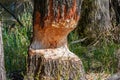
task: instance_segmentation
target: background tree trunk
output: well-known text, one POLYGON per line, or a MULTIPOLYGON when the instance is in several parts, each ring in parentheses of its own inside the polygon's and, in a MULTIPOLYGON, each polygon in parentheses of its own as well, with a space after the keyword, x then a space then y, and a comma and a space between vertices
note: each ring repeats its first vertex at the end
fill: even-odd
POLYGON ((111 5, 113 8, 115 12, 116 20, 117 25, 120 24, 120 0, 111 0, 111 5))
POLYGON ((4 54, 3 47, 2 34, 2 29, 1 31, 2 27, 2 24, 0 20, 0 80, 6 80, 6 74, 4 64, 4 54))
POLYGON ((67 46, 67 36, 76 26, 80 16, 82 0, 34 0, 34 4, 33 29, 33 38, 31 44, 29 48, 28 57, 28 64, 27 77, 26 79, 32 80, 36 79, 41 80, 86 80, 84 75, 84 71, 81 60, 74 54, 71 52, 69 50, 67 46))
MULTIPOLYGON (((115 34, 114 35, 115 39, 114 40, 118 43, 120 43, 120 28, 119 30, 120 26, 120 0, 111 0, 111 4, 110 2, 112 9, 113 7, 114 13, 115 11, 115 16, 116 22, 114 23, 116 23, 115 27, 116 27, 114 32, 115 34)), ((115 75, 114 73, 110 78, 107 79, 110 80, 119 80, 120 78, 120 49, 118 49, 115 53, 116 57, 118 60, 118 71, 115 75)))
POLYGON ((108 36, 109 34, 109 29, 110 31, 112 27, 110 19, 109 4, 109 0, 87 0, 89 1, 85 0, 83 2, 81 17, 80 22, 79 21, 80 26, 78 30, 79 35, 80 33, 80 37, 83 36, 81 37, 86 37, 88 38, 85 42, 86 45, 91 44, 95 39, 99 37, 100 39, 100 35, 103 36, 108 36))

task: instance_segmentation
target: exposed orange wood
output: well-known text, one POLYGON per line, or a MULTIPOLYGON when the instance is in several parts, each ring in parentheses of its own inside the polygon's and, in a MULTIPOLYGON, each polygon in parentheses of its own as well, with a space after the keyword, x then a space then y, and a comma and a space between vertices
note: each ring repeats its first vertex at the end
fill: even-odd
MULTIPOLYGON (((68 9, 66 5, 61 5, 63 6, 62 10, 64 11, 61 13, 61 6, 59 5, 57 6, 57 10, 56 14, 54 14, 53 5, 53 0, 49 0, 49 5, 47 7, 48 13, 45 14, 48 16, 44 16, 40 15, 43 13, 40 13, 39 9, 35 9, 34 14, 34 24, 33 29, 34 29, 32 45, 30 45, 35 47, 33 48, 40 48, 38 49, 45 48, 56 48, 61 46, 67 43, 67 36, 76 26, 79 19, 79 16, 81 15, 78 15, 76 6, 79 5, 76 2, 76 0, 73 0, 72 6, 68 9), (62 17, 60 16, 63 15, 62 17), (37 46, 34 45, 36 44, 37 46)), ((39 5, 38 6, 39 8, 39 5)))

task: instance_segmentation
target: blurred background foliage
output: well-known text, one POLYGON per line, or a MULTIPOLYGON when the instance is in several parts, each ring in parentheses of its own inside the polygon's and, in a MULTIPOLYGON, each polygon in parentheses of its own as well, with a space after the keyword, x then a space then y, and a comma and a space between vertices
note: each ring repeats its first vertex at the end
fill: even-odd
MULTIPOLYGON (((120 38, 119 20, 118 18, 119 14, 116 15, 114 8, 116 9, 115 2, 111 0, 106 0, 106 2, 103 0, 84 0, 83 2, 82 9, 81 18, 78 25, 75 30, 70 33, 68 39, 68 45, 71 51, 78 55, 82 60, 86 71, 87 73, 92 72, 104 72, 112 74, 113 73, 118 71, 118 60, 115 55, 117 51, 120 47, 120 43, 119 36, 120 38)), ((26 0, 1 0, 0 3, 1 3, 11 12, 18 18, 23 25, 24 26, 20 26, 20 24, 15 20, 13 16, 12 16, 4 9, 0 6, 0 21, 2 21, 3 25, 2 31, 3 31, 4 50, 5 54, 5 65, 7 73, 7 76, 11 78, 20 77, 19 80, 21 80, 21 73, 23 76, 26 69, 27 53, 27 52, 31 37, 32 37, 32 19, 33 5, 32 1, 26 0)))

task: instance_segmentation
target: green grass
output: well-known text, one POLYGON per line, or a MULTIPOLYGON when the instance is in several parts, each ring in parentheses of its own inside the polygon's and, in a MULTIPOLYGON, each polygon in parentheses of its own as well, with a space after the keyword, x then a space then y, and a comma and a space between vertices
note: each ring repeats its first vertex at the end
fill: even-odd
POLYGON ((22 74, 24 73, 26 69, 27 53, 30 42, 31 35, 32 31, 32 27, 31 14, 27 13, 28 14, 23 14, 21 18, 20 16, 20 19, 22 22, 24 26, 23 27, 19 26, 19 25, 16 21, 15 26, 12 26, 8 23, 4 23, 3 26, 3 39, 4 45, 5 61, 5 67, 8 75, 11 75, 11 73, 18 72, 20 72, 22 74))
POLYGON ((19 29, 18 28, 14 28, 14 31, 8 31, 4 30, 3 33, 4 48, 5 56, 5 63, 6 69, 8 72, 15 71, 19 69, 23 70, 24 69, 25 69, 26 62, 27 50, 27 49, 29 42, 27 34, 27 28, 23 28, 19 29))
POLYGON ((99 72, 97 73, 102 72, 111 73, 111 74, 117 71, 117 60, 115 56, 116 49, 117 51, 119 47, 120 49, 120 45, 119 44, 115 44, 112 40, 108 43, 106 40, 106 39, 103 38, 103 41, 100 42, 99 46, 92 46, 94 45, 88 46, 84 45, 81 43, 71 44, 72 41, 79 40, 78 33, 75 32, 77 31, 72 31, 74 32, 70 33, 68 40, 69 40, 69 46, 70 50, 80 57, 83 62, 86 72, 99 72))
MULTIPOLYGON (((32 21, 30 20, 32 19, 31 14, 27 13, 28 14, 23 14, 21 18, 20 16, 20 19, 24 25, 24 27, 20 27, 17 22, 14 28, 12 28, 8 29, 9 24, 4 24, 3 29, 3 39, 4 43, 5 61, 5 65, 7 73, 10 73, 16 71, 20 71, 24 72, 26 68, 26 60, 28 47, 30 43, 31 33, 32 29, 31 24, 32 21)), ((79 40, 78 34, 77 31, 73 31, 69 36, 68 38, 69 46, 70 50, 80 57, 82 59, 86 72, 91 72, 89 71, 98 72, 102 72, 104 71, 108 73, 112 73, 116 72, 117 60, 114 55, 115 51, 119 48, 120 45, 116 44, 112 41, 109 43, 107 43, 104 39, 100 44, 100 45, 96 47, 94 46, 87 46, 80 44, 82 43, 71 44, 72 41, 79 40)))

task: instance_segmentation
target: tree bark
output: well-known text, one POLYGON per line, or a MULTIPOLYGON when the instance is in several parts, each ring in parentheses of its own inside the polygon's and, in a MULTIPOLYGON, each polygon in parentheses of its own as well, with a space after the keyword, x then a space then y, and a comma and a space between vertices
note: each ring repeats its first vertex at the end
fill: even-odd
POLYGON ((67 46, 67 36, 76 26, 80 16, 82 0, 34 0, 34 4, 33 23, 33 36, 30 47, 29 46, 28 57, 28 62, 27 77, 24 79, 31 80, 73 80, 86 80, 84 75, 84 71, 81 60, 74 54, 71 52, 69 50, 67 46))
POLYGON ((1 31, 2 27, 1 20, 0 22, 0 80, 6 80, 6 74, 4 64, 4 54, 3 47, 2 34, 2 29, 1 31))

